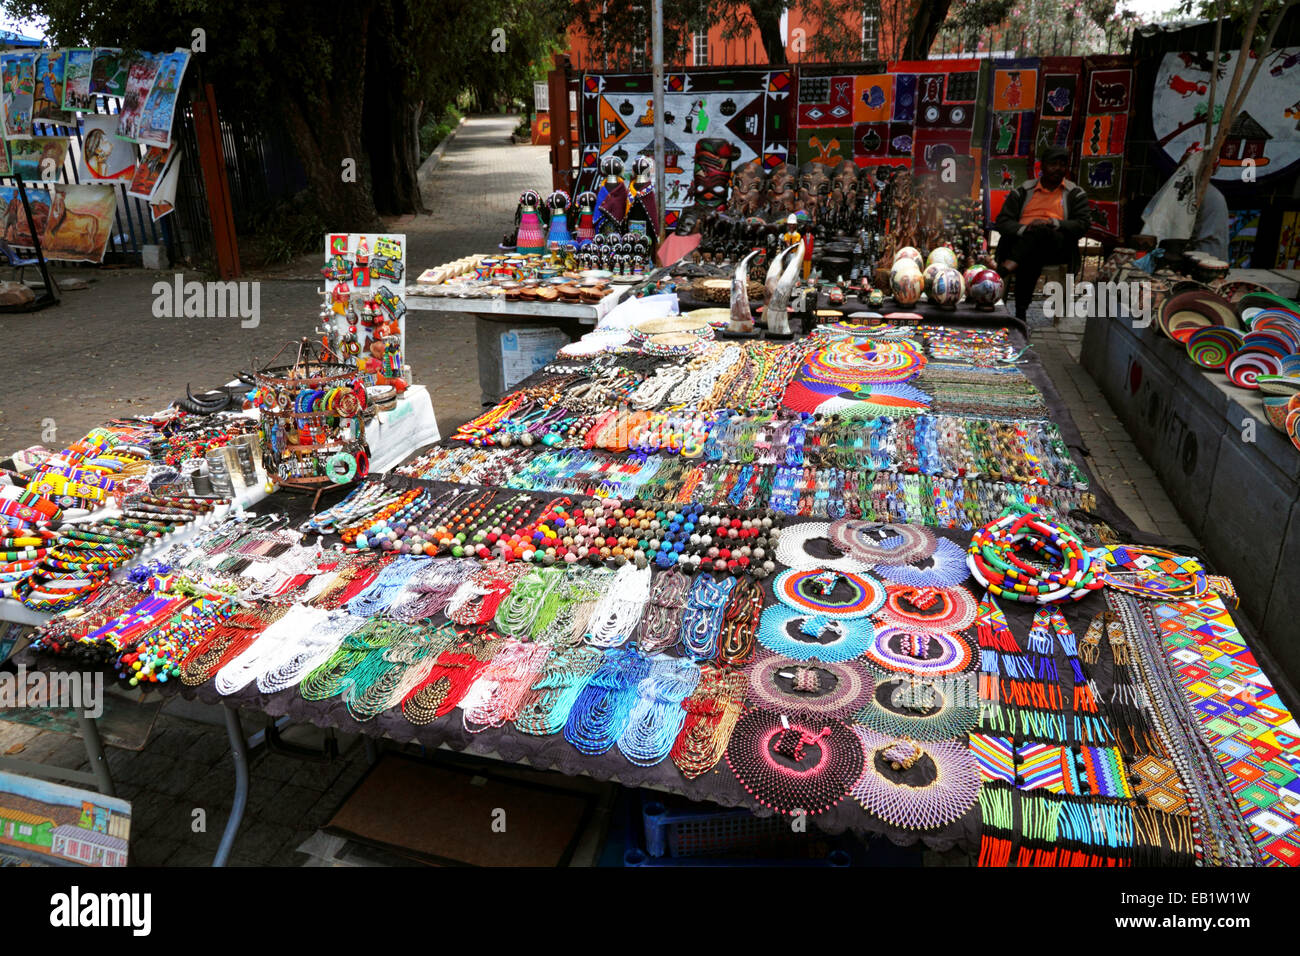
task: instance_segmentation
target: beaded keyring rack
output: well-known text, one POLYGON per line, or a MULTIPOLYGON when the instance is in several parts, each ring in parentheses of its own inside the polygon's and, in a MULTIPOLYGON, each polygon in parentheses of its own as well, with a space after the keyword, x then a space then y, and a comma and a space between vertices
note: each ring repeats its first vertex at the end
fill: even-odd
POLYGON ((282 347, 261 370, 254 373, 255 402, 262 417, 261 447, 269 484, 291 490, 315 492, 311 509, 315 511, 321 494, 331 486, 348 484, 368 473, 369 447, 365 438, 364 420, 374 414, 368 406, 364 386, 355 366, 344 362, 326 348, 318 349, 306 338, 282 347), (288 365, 272 365, 286 349, 297 347, 296 359, 288 365))

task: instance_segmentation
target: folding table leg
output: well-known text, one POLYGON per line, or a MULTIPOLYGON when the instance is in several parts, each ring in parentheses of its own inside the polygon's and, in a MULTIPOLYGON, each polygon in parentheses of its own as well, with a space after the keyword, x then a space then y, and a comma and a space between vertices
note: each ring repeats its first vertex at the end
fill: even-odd
POLYGON ((225 721, 235 766, 235 791, 232 809, 212 864, 215 867, 224 867, 229 856, 246 807, 249 788, 249 779, 245 739, 237 710, 224 706, 225 721))
POLYGON ((88 761, 96 779, 99 791, 106 796, 115 796, 115 790, 109 769, 104 754, 96 718, 91 718, 82 713, 77 713, 88 761))

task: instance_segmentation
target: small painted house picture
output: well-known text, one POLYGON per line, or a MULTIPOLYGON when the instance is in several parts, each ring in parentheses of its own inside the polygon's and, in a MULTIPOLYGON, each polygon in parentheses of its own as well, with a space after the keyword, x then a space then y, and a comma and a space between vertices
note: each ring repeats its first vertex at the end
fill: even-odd
POLYGON ((1268 160, 1264 155, 1267 141, 1274 137, 1247 112, 1243 111, 1236 118, 1231 125, 1220 152, 1219 161, 1221 166, 1243 166, 1246 160, 1252 160, 1255 166, 1267 166, 1268 160))
POLYGON ((0 843, 40 850, 48 852, 52 847, 55 822, 52 818, 26 811, 0 805, 0 843))

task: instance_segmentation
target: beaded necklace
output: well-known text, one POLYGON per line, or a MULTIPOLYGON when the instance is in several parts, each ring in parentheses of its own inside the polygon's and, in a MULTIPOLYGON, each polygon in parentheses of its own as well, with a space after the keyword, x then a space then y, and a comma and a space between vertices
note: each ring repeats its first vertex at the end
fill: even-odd
POLYGON ((690 591, 681 619, 681 642, 686 653, 698 660, 708 660, 715 656, 726 603, 736 583, 736 578, 729 576, 718 582, 710 574, 701 574, 696 580, 690 591))
POLYGON ((643 653, 653 654, 666 650, 679 643, 682 617, 691 583, 683 572, 675 567, 655 577, 648 602, 638 628, 637 642, 643 653))
POLYGON ((639 766, 652 766, 662 761, 669 754, 686 718, 681 702, 699 685, 700 669, 689 659, 658 655, 651 659, 648 674, 641 681, 625 727, 617 742, 619 749, 630 762, 639 766))
POLYGON ((477 733, 514 719, 553 650, 546 645, 512 640, 504 643, 480 676, 462 702, 462 722, 468 732, 477 733))
POLYGON ((606 651, 603 663, 577 697, 564 724, 564 738, 583 754, 592 755, 604 753, 615 744, 628 724, 633 706, 637 702, 639 682, 649 673, 650 662, 633 647, 615 647, 606 651))
POLYGON ((864 764, 863 747, 855 733, 840 721, 796 714, 788 716, 760 708, 747 711, 737 723, 725 753, 729 767, 748 792, 759 803, 785 815, 819 814, 838 804, 862 773, 864 764))
POLYGON ((866 810, 893 826, 909 830, 928 830, 943 827, 965 815, 978 801, 980 790, 979 774, 974 758, 965 746, 957 742, 938 740, 919 745, 908 739, 879 734, 856 724, 852 726, 864 750, 864 770, 849 792, 866 810))
POLYGON ((827 663, 814 658, 804 661, 795 661, 764 652, 745 668, 748 685, 747 697, 757 706, 767 707, 778 712, 804 712, 833 717, 845 718, 862 706, 874 691, 875 683, 868 670, 855 662, 827 663))
POLYGON ((401 712, 411 724, 421 725, 443 716, 456 707, 505 639, 491 632, 481 634, 468 634, 444 649, 438 656, 428 674, 401 702, 401 712))
POLYGON ((592 614, 586 641, 596 647, 607 648, 620 646, 629 638, 640 619, 644 607, 650 596, 651 571, 647 568, 639 568, 630 564, 619 569, 592 614))
POLYGON ((868 649, 874 637, 874 629, 868 619, 844 620, 808 616, 779 604, 763 610, 758 636, 758 642, 778 655, 799 660, 814 658, 834 663, 859 657, 868 649))
POLYGON ((749 661, 754 653, 757 632, 765 599, 761 585, 746 577, 738 579, 724 608, 723 621, 718 641, 717 658, 721 664, 742 665, 749 661))
POLYGON ((586 645, 576 645, 571 647, 556 648, 546 662, 541 673, 524 698, 514 722, 516 729, 525 734, 543 736, 559 732, 565 725, 574 703, 592 676, 604 661, 604 655, 600 650, 586 645))
POLYGON ((745 681, 741 673, 707 664, 700 665, 700 679, 695 691, 682 702, 684 722, 671 750, 671 758, 687 779, 693 779, 710 770, 721 760, 735 725, 739 719, 745 703, 745 681))

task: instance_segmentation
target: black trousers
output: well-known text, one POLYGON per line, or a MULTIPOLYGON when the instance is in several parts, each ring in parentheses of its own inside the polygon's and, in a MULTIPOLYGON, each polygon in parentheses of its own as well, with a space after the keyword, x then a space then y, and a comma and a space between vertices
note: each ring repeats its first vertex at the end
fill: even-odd
POLYGON ((1028 230, 1022 235, 1010 235, 1001 237, 995 256, 997 270, 1004 279, 1009 275, 1014 275, 1015 286, 1014 295, 1016 316, 1022 320, 1026 318, 1036 284, 1044 266, 1071 263, 1073 250, 1068 236, 1056 231, 1038 230, 1028 230), (1002 264, 1008 260, 1016 262, 1017 266, 1013 273, 1007 273, 1002 264))

